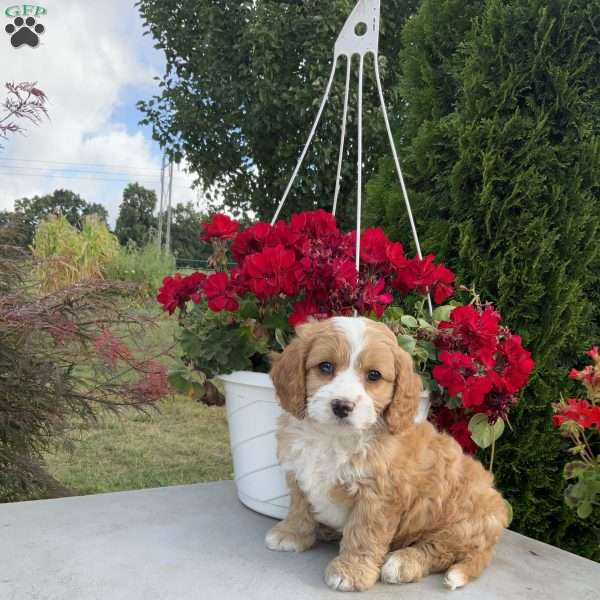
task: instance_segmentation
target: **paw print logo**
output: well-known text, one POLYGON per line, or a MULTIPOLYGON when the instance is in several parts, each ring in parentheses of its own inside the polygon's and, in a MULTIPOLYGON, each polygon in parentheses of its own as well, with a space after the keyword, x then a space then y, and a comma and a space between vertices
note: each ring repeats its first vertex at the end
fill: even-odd
POLYGON ((33 48, 37 47, 39 43, 39 35, 44 33, 45 28, 41 23, 36 24, 36 20, 30 16, 25 20, 21 17, 16 17, 12 24, 6 25, 5 30, 7 34, 11 35, 10 41, 13 47, 17 48, 23 45, 27 45, 33 48))

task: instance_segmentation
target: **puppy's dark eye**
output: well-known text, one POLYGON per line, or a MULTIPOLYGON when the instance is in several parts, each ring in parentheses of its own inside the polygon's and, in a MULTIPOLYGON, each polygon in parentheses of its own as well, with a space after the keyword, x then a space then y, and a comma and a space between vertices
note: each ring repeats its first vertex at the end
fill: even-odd
POLYGON ((371 382, 375 382, 381 379, 381 377, 382 377, 380 372, 376 370, 369 370, 367 374, 367 380, 371 382))
POLYGON ((329 375, 333 373, 334 369, 333 364, 329 362, 323 362, 318 365, 318 366, 321 372, 329 375))

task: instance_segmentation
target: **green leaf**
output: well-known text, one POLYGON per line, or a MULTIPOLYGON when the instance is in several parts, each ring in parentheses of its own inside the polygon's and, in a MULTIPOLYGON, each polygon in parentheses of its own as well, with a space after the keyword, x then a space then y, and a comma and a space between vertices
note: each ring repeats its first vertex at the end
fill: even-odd
POLYGON ((287 321, 287 317, 285 314, 277 313, 270 313, 265 316, 263 320, 263 324, 266 328, 275 330, 276 329, 286 329, 288 325, 287 321))
POLYGON ((403 315, 400 320, 402 324, 406 327, 411 328, 418 328, 418 323, 416 318, 410 315, 403 315))
POLYGON ((479 413, 470 418, 468 428, 474 442, 481 448, 487 448, 503 434, 505 426, 503 419, 497 419, 495 423, 490 424, 487 415, 479 413))
POLYGON ((248 298, 241 303, 239 311, 241 319, 259 319, 259 312, 257 304, 255 298, 248 298))
POLYGON ((204 386, 206 381, 206 377, 203 373, 188 367, 179 362, 171 368, 167 375, 167 380, 170 386, 180 393, 200 399, 204 393, 204 386))
POLYGON ((390 306, 386 308, 384 315, 387 320, 395 321, 399 321, 403 315, 403 310, 399 307, 394 306, 390 306))
POLYGON ((421 346, 417 344, 413 352, 413 356, 417 359, 423 362, 427 361, 429 355, 427 350, 421 346))
POLYGON ((584 498, 586 494, 586 485, 580 481, 569 487, 567 491, 569 496, 577 500, 580 500, 584 498))
POLYGON ((434 322, 447 321, 450 319, 450 315, 452 311, 455 307, 448 305, 443 305, 435 308, 433 312, 433 318, 434 322))
POLYGON ((592 513, 592 506, 591 502, 583 502, 578 506, 577 510, 577 514, 579 518, 585 519, 589 517, 592 513))
POLYGON ((420 328, 432 330, 433 328, 432 324, 427 321, 427 320, 420 318, 418 320, 418 325, 420 328))
POLYGON ((427 358, 430 360, 435 360, 437 357, 437 350, 435 346, 432 342, 428 341, 424 340, 426 341, 419 341, 419 346, 426 350, 427 352, 427 358))
POLYGON ((401 348, 407 352, 412 356, 414 352, 416 345, 416 340, 412 336, 408 335, 399 335, 398 338, 398 343, 401 348))
POLYGON ((581 476, 582 473, 586 471, 588 467, 586 463, 582 461, 573 461, 568 463, 564 466, 563 475, 565 479, 570 479, 575 478, 581 476))

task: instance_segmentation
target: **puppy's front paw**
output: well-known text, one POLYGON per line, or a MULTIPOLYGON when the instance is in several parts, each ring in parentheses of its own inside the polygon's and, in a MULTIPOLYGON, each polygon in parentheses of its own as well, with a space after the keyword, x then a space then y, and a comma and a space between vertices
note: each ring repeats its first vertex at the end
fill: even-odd
POLYGON ((364 591, 372 587, 375 583, 379 574, 378 569, 372 568, 366 565, 355 562, 347 561, 338 557, 330 562, 325 572, 325 582, 332 589, 340 591, 364 591))
POLYGON ((266 534, 265 541, 267 548, 274 551, 293 552, 302 552, 313 546, 317 537, 313 534, 298 534, 283 528, 278 525, 274 527, 266 534))

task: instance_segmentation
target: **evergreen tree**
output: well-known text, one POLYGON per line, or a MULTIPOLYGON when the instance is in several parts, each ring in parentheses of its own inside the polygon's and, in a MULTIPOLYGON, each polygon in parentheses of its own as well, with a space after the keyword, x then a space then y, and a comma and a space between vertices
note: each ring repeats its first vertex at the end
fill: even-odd
MULTIPOLYGON (((404 110, 400 140, 422 243, 425 251, 434 251, 456 271, 460 282, 475 286, 478 292, 497 306, 509 326, 521 334, 537 362, 536 374, 511 418, 513 429, 501 440, 496 471, 498 485, 515 507, 513 529, 600 560, 600 514, 582 523, 563 502, 562 467, 568 458, 563 441, 551 425, 551 405, 565 388, 566 371, 591 341, 599 342, 589 292, 599 289, 599 274, 591 266, 600 264, 600 1, 594 0, 488 0, 484 2, 424 0, 419 12, 404 29, 402 61, 404 110)), ((389 164, 385 163, 369 187, 369 220, 388 224, 388 232, 407 240, 408 229, 401 197, 389 164)))

